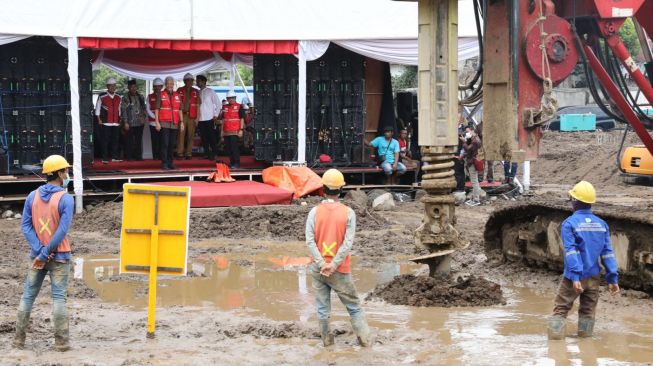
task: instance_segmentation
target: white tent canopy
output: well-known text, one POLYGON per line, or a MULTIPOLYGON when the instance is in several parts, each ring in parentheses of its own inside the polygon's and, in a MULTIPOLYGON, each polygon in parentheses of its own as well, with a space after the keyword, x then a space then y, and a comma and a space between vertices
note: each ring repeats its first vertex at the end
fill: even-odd
MULTIPOLYGON (((306 62, 320 57, 332 42, 359 54, 386 62, 417 66, 418 45, 417 2, 382 0, 287 0, 280 2, 265 0, 242 0, 235 2, 223 0, 47 0, 4 1, 0 19, 0 45, 17 41, 30 36, 52 36, 64 47, 69 46, 69 80, 77 80, 77 53, 78 37, 172 40, 241 40, 246 41, 299 40, 299 89, 298 124, 298 161, 305 161, 306 62)), ((79 116, 79 96, 77 83, 71 82, 71 108, 74 160, 74 186, 78 213, 82 208, 83 183, 82 179, 79 116)), ((459 0, 459 58, 466 59, 478 55, 473 9, 470 1, 459 0)), ((252 58, 248 55, 234 54, 231 61, 226 61, 216 53, 214 59, 178 67, 174 70, 157 70, 180 75, 189 71, 197 73, 218 65, 233 69, 236 63, 251 64, 252 58)), ((134 77, 147 78, 154 75, 124 63, 114 62, 101 56, 97 59, 117 71, 134 77)))

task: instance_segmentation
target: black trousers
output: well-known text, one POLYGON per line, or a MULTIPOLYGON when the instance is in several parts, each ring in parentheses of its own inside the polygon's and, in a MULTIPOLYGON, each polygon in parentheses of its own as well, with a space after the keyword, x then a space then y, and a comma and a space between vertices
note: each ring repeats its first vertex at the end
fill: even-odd
POLYGON ((101 127, 101 140, 102 156, 102 160, 107 161, 111 158, 112 159, 119 159, 120 147, 120 126, 108 126, 103 124, 101 127), (112 151, 110 156, 109 151, 112 151))
POLYGON ((206 121, 199 121, 198 125, 205 155, 209 160, 213 160, 217 154, 217 142, 216 135, 214 129, 214 120, 208 120, 206 121))
POLYGON ((175 149, 178 135, 178 130, 169 128, 161 128, 160 133, 160 158, 162 162, 162 165, 170 167, 173 161, 173 153, 175 149))
POLYGON ((127 133, 125 144, 125 158, 129 160, 138 160, 142 159, 142 139, 144 126, 137 126, 135 127, 130 125, 130 127, 127 133))
POLYGON ((239 136, 224 136, 225 145, 230 159, 230 163, 232 166, 237 164, 238 166, 240 163, 240 155, 239 136))
POLYGON ((454 159, 454 173, 456 181, 456 191, 464 191, 465 187, 465 165, 464 160, 460 159, 454 159))
POLYGON ((154 160, 158 160, 160 157, 160 131, 156 131, 156 127, 150 125, 149 130, 150 128, 151 146, 153 158, 154 160))

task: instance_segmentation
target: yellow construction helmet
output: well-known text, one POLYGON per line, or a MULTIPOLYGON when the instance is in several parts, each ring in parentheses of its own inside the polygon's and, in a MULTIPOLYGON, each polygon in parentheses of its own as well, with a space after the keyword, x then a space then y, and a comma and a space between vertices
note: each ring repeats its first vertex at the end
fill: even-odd
POLYGON ((569 195, 575 199, 585 203, 592 204, 596 202, 596 193, 595 189, 592 184, 586 181, 580 181, 569 191, 569 195))
POLYGON ((44 160, 42 174, 49 174, 63 169, 72 167, 68 163, 65 158, 59 155, 51 155, 44 160))
POLYGON ((345 182, 343 174, 339 170, 335 169, 329 169, 323 174, 322 179, 322 183, 330 189, 338 189, 344 186, 345 182))

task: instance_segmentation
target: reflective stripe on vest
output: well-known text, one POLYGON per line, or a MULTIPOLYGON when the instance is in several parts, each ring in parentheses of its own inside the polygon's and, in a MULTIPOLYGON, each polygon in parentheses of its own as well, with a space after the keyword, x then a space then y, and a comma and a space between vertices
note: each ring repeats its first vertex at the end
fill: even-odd
MULTIPOLYGON (((66 191, 60 191, 52 194, 48 202, 42 201, 40 194, 37 189, 34 195, 32 206, 32 224, 39 240, 43 246, 47 246, 58 227, 60 222, 59 203, 66 191)), ((70 252, 71 248, 67 235, 60 244, 56 251, 57 252, 70 252)))
POLYGON ((121 97, 115 93, 112 99, 109 95, 110 94, 106 94, 100 97, 101 105, 100 115, 103 124, 110 123, 120 123, 120 116, 119 114, 121 97))
MULTIPOLYGON (((191 88, 189 107, 188 114, 190 118, 197 118, 199 101, 199 96, 198 92, 195 88, 191 88)), ((176 91, 180 96, 183 105, 184 100, 186 96, 185 93, 185 87, 181 87, 176 91)))
POLYGON ((165 90, 163 90, 160 95, 161 106, 159 110, 159 122, 173 122, 174 124, 178 124, 180 119, 179 112, 181 105, 181 100, 179 95, 176 91, 172 93, 172 101, 170 100, 168 92, 165 90))
POLYGON ((233 104, 228 104, 223 107, 223 114, 224 124, 223 131, 239 131, 241 126, 240 117, 240 104, 235 103, 233 104))
MULTIPOLYGON (((336 255, 344 240, 346 231, 349 213, 349 208, 341 203, 335 202, 329 202, 327 203, 322 203, 316 207, 315 226, 315 240, 319 251, 326 262, 330 263, 336 255)), ((336 270, 342 273, 350 273, 350 255, 347 255, 345 259, 336 270)))

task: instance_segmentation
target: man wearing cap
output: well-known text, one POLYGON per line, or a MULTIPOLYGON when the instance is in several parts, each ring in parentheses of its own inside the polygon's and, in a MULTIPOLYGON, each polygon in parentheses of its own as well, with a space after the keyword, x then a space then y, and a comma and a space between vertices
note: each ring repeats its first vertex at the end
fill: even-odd
POLYGON ((378 136, 370 143, 365 144, 372 147, 375 149, 375 156, 378 164, 383 170, 386 177, 386 184, 394 184, 394 178, 405 174, 406 168, 404 164, 399 161, 400 146, 398 141, 393 138, 394 127, 388 126, 384 128, 384 136, 378 136))
MULTIPOLYGON (((30 193, 25 202, 21 225, 24 236, 30 247, 28 271, 22 296, 18 307, 14 345, 18 349, 24 348, 28 325, 33 304, 41 288, 45 276, 49 274, 53 303, 53 321, 55 340, 55 350, 66 352, 69 348, 69 325, 67 307, 67 289, 70 270, 71 246, 67 235, 74 213, 74 199, 66 192, 66 187, 70 181, 69 170, 70 166, 63 156, 52 155, 45 159, 42 172, 45 174, 47 183, 30 193)), ((33 327, 44 327, 44 324, 34 323, 33 327)))
POLYGON ((198 125, 206 158, 210 160, 214 160, 217 153, 217 141, 215 133, 215 129, 221 109, 221 104, 215 91, 211 88, 207 87, 207 78, 203 75, 197 75, 196 82, 200 89, 199 94, 199 99, 202 101, 200 105, 198 117, 198 125))
POLYGON ((323 190, 327 198, 310 211, 306 223, 305 237, 308 250, 312 259, 312 263, 309 267, 315 292, 320 332, 324 347, 334 345, 334 336, 330 331, 331 289, 335 292, 349 313, 351 320, 351 324, 361 346, 365 347, 369 345, 369 330, 351 274, 351 264, 350 253, 354 240, 356 228, 356 216, 353 210, 338 201, 342 188, 345 184, 344 177, 341 172, 336 169, 330 169, 322 176, 323 190))
POLYGON ((156 120, 154 111, 157 109, 158 101, 161 91, 164 85, 163 79, 159 78, 155 78, 153 81, 153 93, 149 94, 147 100, 146 108, 146 112, 148 116, 149 127, 150 131, 151 147, 152 151, 153 159, 156 160, 160 159, 160 133, 156 126, 156 120))
POLYGON ((181 99, 178 93, 174 89, 175 82, 173 77, 169 76, 165 78, 165 89, 160 92, 155 111, 155 120, 157 132, 160 131, 160 158, 162 162, 162 170, 169 170, 175 169, 173 162, 173 152, 178 134, 178 130, 183 132, 184 126, 181 122, 183 117, 181 107, 181 99))
POLYGON ((146 110, 144 97, 138 91, 138 86, 135 80, 128 80, 128 91, 127 95, 123 96, 121 104, 121 115, 124 127, 127 132, 125 144, 125 158, 128 160, 142 160, 142 138, 146 115, 146 110))
POLYGON ((612 248, 609 227, 602 219, 592 213, 591 207, 596 201, 596 192, 592 184, 586 181, 580 181, 569 192, 570 200, 574 213, 561 224, 561 236, 564 247, 564 273, 556 296, 553 314, 548 321, 548 337, 552 340, 559 340, 565 338, 565 322, 568 312, 572 309, 574 301, 580 296, 580 302, 578 312, 578 337, 591 337, 593 333, 595 313, 599 298, 599 289, 601 266, 605 269, 605 278, 608 284, 608 290, 613 296, 619 293, 617 262, 612 248))
POLYGON ((194 78, 192 74, 188 73, 184 75, 184 85, 176 90, 181 99, 183 116, 182 123, 184 128, 179 131, 177 145, 177 157, 188 160, 192 159, 192 150, 197 122, 198 112, 198 108, 200 104, 199 92, 193 85, 194 78))
POLYGON ((230 90, 227 94, 227 104, 222 107, 221 117, 223 122, 221 126, 221 135, 224 140, 226 149, 230 158, 230 168, 240 168, 240 151, 239 140, 243 137, 245 110, 236 100, 236 93, 230 90))
POLYGON ((119 137, 120 129, 121 97, 116 92, 116 80, 113 78, 109 78, 106 83, 107 88, 107 92, 100 95, 96 103, 95 112, 100 128, 100 141, 103 164, 108 164, 110 156, 114 162, 120 162, 120 153, 119 148, 120 144, 119 137), (111 155, 108 153, 111 149, 111 155))

